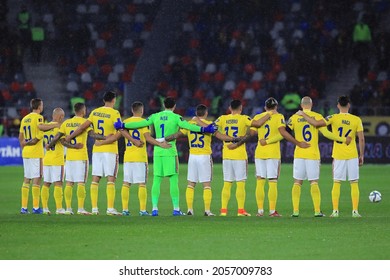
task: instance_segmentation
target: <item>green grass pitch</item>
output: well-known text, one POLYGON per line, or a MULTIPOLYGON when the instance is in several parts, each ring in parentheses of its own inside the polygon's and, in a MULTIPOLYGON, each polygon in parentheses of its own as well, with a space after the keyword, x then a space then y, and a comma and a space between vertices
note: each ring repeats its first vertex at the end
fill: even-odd
MULTIPOLYGON (((341 216, 337 219, 328 218, 332 210, 331 201, 331 192, 332 182, 330 165, 321 165, 320 187, 322 196, 322 209, 327 216, 323 218, 313 218, 313 210, 308 181, 303 184, 299 218, 291 218, 292 206, 291 200, 292 174, 292 164, 283 164, 278 185, 278 198, 277 211, 284 216, 280 218, 256 217, 254 164, 250 163, 246 188, 246 209, 253 217, 236 217, 237 208, 234 184, 229 205, 228 217, 203 217, 202 187, 198 184, 195 193, 195 216, 171 217, 172 206, 169 194, 168 180, 163 181, 159 205, 160 209, 160 217, 138 217, 138 206, 137 187, 131 188, 130 205, 131 217, 115 217, 103 215, 106 209, 105 180, 100 183, 99 198, 100 216, 68 216, 20 215, 20 189, 23 173, 22 167, 0 167, 0 259, 6 260, 37 259, 55 260, 82 259, 120 259, 139 260, 178 259, 189 260, 206 259, 217 260, 222 259, 235 260, 253 259, 290 260, 349 259, 353 260, 390 259, 390 204, 389 165, 366 165, 361 168, 360 181, 360 212, 363 217, 357 220, 351 217, 350 185, 344 182, 341 189, 340 210, 341 216), (382 192, 382 203, 370 203, 367 196, 372 189, 382 192)), ((214 170, 212 212, 219 213, 222 183, 222 166, 216 163, 214 170)), ((180 172, 181 208, 185 211, 186 164, 181 164, 180 172)), ((116 209, 121 210, 120 190, 122 177, 121 167, 117 184, 116 209)), ((148 200, 148 210, 151 211, 150 190, 152 182, 152 166, 150 166, 148 200)), ((89 184, 87 184, 86 208, 90 210, 89 184)), ((51 189, 50 204, 51 212, 55 211, 53 195, 51 189)), ((76 190, 73 192, 73 209, 76 209, 76 190)), ((32 204, 30 191, 29 209, 32 204)), ((267 201, 264 209, 269 210, 267 201)))

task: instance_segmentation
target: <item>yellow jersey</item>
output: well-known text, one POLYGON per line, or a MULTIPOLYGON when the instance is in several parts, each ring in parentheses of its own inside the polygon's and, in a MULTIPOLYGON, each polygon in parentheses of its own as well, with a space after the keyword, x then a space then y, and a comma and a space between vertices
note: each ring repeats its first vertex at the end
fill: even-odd
MULTIPOLYGON (((116 121, 121 119, 120 113, 116 110, 110 107, 102 106, 92 111, 89 116, 88 120, 92 122, 94 132, 104 136, 108 136, 117 132, 114 127, 114 124, 116 121)), ((118 146, 117 141, 113 142, 114 143, 99 146, 93 145, 93 153, 99 152, 118 153, 118 146)))
POLYGON ((37 113, 32 112, 24 117, 21 122, 19 132, 23 134, 26 141, 32 140, 32 139, 36 138, 40 140, 34 145, 24 147, 22 153, 23 158, 44 158, 43 137, 43 133, 38 127, 39 124, 43 124, 43 116, 37 113))
MULTIPOLYGON (((79 143, 83 144, 83 148, 79 149, 75 149, 69 148, 66 151, 66 160, 71 161, 79 161, 88 160, 88 153, 87 146, 88 132, 93 129, 90 127, 81 134, 72 139, 69 143, 73 145, 79 143)), ((78 127, 86 121, 86 119, 78 116, 74 116, 74 117, 67 120, 62 123, 59 132, 65 135, 69 135, 73 133, 78 127)))
MULTIPOLYGON (((219 131, 231 137, 241 137, 246 135, 247 129, 251 126, 251 122, 252 122, 251 118, 246 115, 234 114, 230 114, 228 115, 224 115, 219 117, 215 122, 218 126, 219 131)), ((228 149, 228 143, 224 142, 223 149, 223 159, 246 160, 247 156, 246 145, 244 144, 233 150, 228 149)))
MULTIPOLYGON (((126 139, 125 138, 126 149, 124 155, 124 162, 148 162, 147 150, 146 141, 144 134, 150 132, 149 128, 147 127, 142 127, 144 128, 133 129, 129 129, 129 134, 135 139, 140 140, 144 143, 145 143, 143 147, 138 147, 132 144, 130 140, 126 139)), ((139 117, 134 117, 134 116, 124 120, 124 123, 132 122, 136 122, 144 120, 143 118, 139 117)))
POLYGON ((332 158, 342 160, 347 159, 358 158, 358 153, 356 143, 356 138, 357 132, 363 132, 363 127, 362 122, 360 118, 354 115, 347 113, 338 113, 327 117, 326 119, 327 125, 331 125, 333 133, 336 133, 340 136, 346 137, 348 136, 352 138, 350 145, 334 141, 332 154, 332 158))
MULTIPOLYGON (((296 145, 294 153, 294 158, 311 159, 316 160, 320 159, 320 154, 318 142, 319 138, 318 134, 319 130, 315 127, 311 125, 306 121, 304 117, 294 114, 288 121, 288 125, 294 132, 295 139, 300 142, 304 141, 310 144, 310 148, 301 148, 296 145)), ((303 110, 309 117, 313 118, 318 121, 324 119, 322 115, 318 113, 314 112, 310 110, 303 110)))
MULTIPOLYGON (((279 127, 285 127, 285 123, 284 116, 279 113, 275 114, 272 114, 268 120, 259 128, 251 128, 251 130, 257 131, 258 139, 268 139, 273 138, 278 135, 280 135, 279 131, 279 127)), ((280 144, 280 140, 271 144, 267 144, 266 146, 261 146, 260 142, 258 142, 255 152, 255 158, 262 159, 281 159, 280 144)), ((265 112, 256 115, 253 119, 258 120, 265 116, 269 112, 265 112)))
MULTIPOLYGON (((211 147, 212 135, 213 134, 204 134, 187 130, 185 129, 184 129, 179 130, 185 135, 187 136, 189 144, 189 149, 190 154, 195 155, 211 155, 212 151, 211 147)), ((207 121, 209 120, 202 119, 203 122, 208 125, 212 123, 212 121, 207 121)), ((196 124, 195 120, 188 123, 195 124, 196 124)))
MULTIPOLYGON (((60 141, 58 141, 51 149, 47 150, 43 159, 43 165, 46 166, 59 166, 64 165, 64 148, 60 141)), ((53 128, 53 129, 46 131, 43 133, 44 145, 49 144, 59 131, 59 128, 53 128)), ((51 122, 48 124, 53 124, 57 122, 51 122)))

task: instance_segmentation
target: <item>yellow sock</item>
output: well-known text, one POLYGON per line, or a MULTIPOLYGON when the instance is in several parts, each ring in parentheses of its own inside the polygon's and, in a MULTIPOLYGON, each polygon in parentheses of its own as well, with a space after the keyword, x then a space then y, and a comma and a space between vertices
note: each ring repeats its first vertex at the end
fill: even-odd
POLYGON ((126 184, 123 184, 121 190, 122 208, 122 210, 128 210, 129 199, 130 195, 130 185, 126 184))
POLYGON ((238 183, 237 181, 236 196, 236 197, 238 205, 238 210, 241 210, 245 208, 245 199, 246 195, 245 188, 245 181, 239 181, 238 183))
POLYGON ((41 191, 41 197, 42 207, 47 209, 48 208, 49 192, 49 188, 50 190, 49 186, 42 186, 41 191))
POLYGON ((341 182, 339 181, 334 181, 332 191, 332 198, 333 210, 339 211, 339 204, 340 192, 341 182))
POLYGON ((194 187, 190 185, 187 185, 186 192, 186 198, 187 208, 189 209, 193 209, 194 193, 194 187))
POLYGON ((140 207, 140 211, 146 211, 147 197, 147 192, 146 185, 139 185, 138 192, 138 196, 140 207))
POLYGON ((23 208, 27 209, 28 205, 29 191, 29 184, 25 183, 23 183, 22 186, 21 191, 21 195, 22 199, 21 204, 22 208, 23 208))
POLYGON ((292 193, 293 211, 295 213, 299 213, 299 207, 301 191, 301 185, 296 183, 293 184, 292 193))
POLYGON ((232 182, 224 182, 224 183, 222 191, 221 199, 222 209, 227 209, 228 203, 230 199, 231 192, 232 182))
POLYGON ((72 205, 71 207, 73 189, 72 185, 68 185, 68 184, 65 186, 64 195, 65 200, 66 208, 72 208, 72 205))
POLYGON ((313 182, 312 184, 311 182, 311 195, 314 207, 315 214, 316 213, 318 213, 322 210, 320 209, 321 199, 320 190, 317 182, 313 182))
POLYGON ((108 181, 106 190, 107 200, 107 209, 114 208, 115 194, 115 183, 113 182, 109 182, 108 181))
POLYGON ((266 180, 262 178, 256 180, 256 189, 255 193, 258 210, 263 210, 264 208, 264 201, 265 195, 264 188, 266 180))
POLYGON ((86 194, 85 184, 83 183, 78 183, 77 188, 77 193, 78 205, 78 209, 84 209, 84 205, 86 194))
POLYGON ((33 208, 37 209, 38 207, 39 209, 40 195, 40 186, 38 185, 32 185, 32 192, 33 204, 33 208))
POLYGON ((272 180, 270 181, 269 182, 269 188, 268 192, 269 208, 270 212, 272 212, 276 210, 276 205, 278 193, 277 188, 277 182, 276 180, 272 180))
POLYGON ((356 181, 350 183, 351 187, 351 191, 352 205, 353 210, 358 211, 359 200, 359 196, 360 192, 359 191, 358 182, 356 181))
POLYGON ((98 185, 100 185, 96 182, 92 182, 90 188, 90 192, 92 208, 98 208, 98 185))
POLYGON ((210 187, 205 187, 203 193, 204 206, 205 212, 206 212, 210 211, 211 207, 212 193, 212 191, 210 187))
POLYGON ((54 196, 56 207, 56 209, 61 209, 62 207, 63 193, 62 186, 55 186, 54 189, 54 196))

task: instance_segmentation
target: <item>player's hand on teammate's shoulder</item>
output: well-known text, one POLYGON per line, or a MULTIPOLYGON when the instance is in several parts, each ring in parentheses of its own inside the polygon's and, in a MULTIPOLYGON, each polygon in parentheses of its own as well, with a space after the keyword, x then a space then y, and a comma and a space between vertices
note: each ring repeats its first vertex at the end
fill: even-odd
POLYGON ((301 116, 303 116, 303 111, 302 110, 298 110, 295 114, 301 116))
POLYGON ((304 141, 302 141, 298 143, 298 146, 301 148, 309 148, 310 146, 310 144, 304 141))
POLYGON ((346 145, 349 145, 351 143, 352 139, 350 136, 347 136, 346 139, 346 143, 345 141, 346 145))

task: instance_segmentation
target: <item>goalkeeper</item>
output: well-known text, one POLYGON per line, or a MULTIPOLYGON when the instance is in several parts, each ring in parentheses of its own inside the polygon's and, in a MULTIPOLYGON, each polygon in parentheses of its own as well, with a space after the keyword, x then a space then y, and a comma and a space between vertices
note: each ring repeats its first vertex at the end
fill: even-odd
MULTIPOLYGON (((158 202, 160 194, 160 186, 163 178, 168 177, 170 181, 170 193, 173 205, 173 216, 178 216, 185 215, 180 209, 179 204, 178 169, 178 155, 176 147, 176 141, 171 141, 172 147, 168 149, 164 149, 157 146, 154 149, 154 165, 153 163, 154 176, 152 188, 152 204, 153 208, 152 212, 152 216, 158 216, 158 202)), ((163 139, 166 135, 170 135, 179 131, 179 128, 183 128, 194 132, 213 133, 218 129, 215 125, 211 124, 206 127, 202 127, 188 123, 179 115, 174 113, 176 105, 174 99, 168 97, 164 101, 165 110, 158 113, 153 114, 145 120, 137 122, 125 123, 119 121, 114 124, 116 129, 134 129, 152 125, 154 125, 155 135, 156 139, 161 138, 163 139)))

